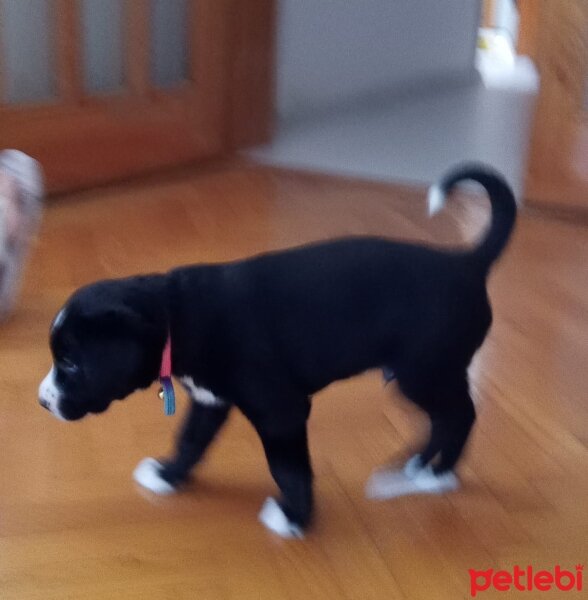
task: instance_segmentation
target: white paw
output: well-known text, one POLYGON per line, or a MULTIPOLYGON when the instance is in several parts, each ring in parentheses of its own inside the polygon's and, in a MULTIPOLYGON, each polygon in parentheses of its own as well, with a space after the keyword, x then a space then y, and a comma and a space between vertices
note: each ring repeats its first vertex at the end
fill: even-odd
POLYGON ((267 498, 258 516, 260 521, 269 529, 283 538, 297 538, 302 539, 304 536, 302 529, 297 525, 289 521, 276 500, 271 498, 267 498))
POLYGON ((451 471, 437 476, 430 466, 419 469, 418 456, 409 460, 403 469, 395 470, 382 470, 374 472, 367 483, 365 492, 368 499, 386 499, 415 494, 440 494, 455 490, 459 487, 459 481, 456 475, 451 471))
POLYGON ((420 470, 424 468, 421 462, 420 454, 416 454, 410 458, 406 463, 403 470, 405 475, 410 478, 414 478, 420 470))
POLYGON ((133 476, 134 480, 140 485, 155 494, 162 495, 169 495, 176 492, 176 488, 159 476, 159 470, 162 464, 152 458, 144 458, 137 466, 134 471, 133 476))

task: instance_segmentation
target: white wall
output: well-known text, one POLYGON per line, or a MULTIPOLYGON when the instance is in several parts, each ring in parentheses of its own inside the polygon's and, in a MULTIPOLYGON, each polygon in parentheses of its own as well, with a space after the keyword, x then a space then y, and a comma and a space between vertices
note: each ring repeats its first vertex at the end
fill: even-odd
POLYGON ((430 183, 451 166, 465 160, 479 160, 492 165, 506 176, 518 194, 522 189, 534 101, 538 87, 537 74, 532 64, 519 57, 500 77, 481 68, 475 52, 480 6, 479 0, 280 0, 278 43, 278 108, 280 117, 276 136, 270 144, 249 152, 249 156, 268 164, 384 181, 430 183), (468 85, 455 85, 460 79, 468 85))
POLYGON ((279 116, 288 118, 387 90, 394 92, 409 86, 414 87, 427 82, 433 84, 446 79, 465 78, 474 71, 474 55, 480 7, 480 0, 279 0, 278 41, 277 104, 279 116))

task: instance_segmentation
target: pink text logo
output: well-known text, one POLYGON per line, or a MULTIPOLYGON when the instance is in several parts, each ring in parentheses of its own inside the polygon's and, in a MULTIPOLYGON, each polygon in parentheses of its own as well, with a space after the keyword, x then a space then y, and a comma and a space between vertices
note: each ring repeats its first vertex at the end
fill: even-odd
POLYGON ((524 569, 516 565, 512 572, 504 570, 495 571, 494 569, 481 570, 469 569, 470 581, 470 592, 472 597, 476 597, 479 593, 490 589, 507 592, 512 590, 525 591, 549 591, 556 588, 562 591, 583 591, 583 565, 576 565, 575 571, 565 570, 558 565, 552 570, 544 570, 534 571, 533 566, 528 566, 524 569))

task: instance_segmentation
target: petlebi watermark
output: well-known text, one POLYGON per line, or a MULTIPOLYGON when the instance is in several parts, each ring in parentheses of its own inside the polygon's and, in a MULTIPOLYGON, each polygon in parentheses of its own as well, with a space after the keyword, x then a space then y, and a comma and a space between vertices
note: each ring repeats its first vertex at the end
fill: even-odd
POLYGON ((550 570, 537 570, 531 565, 524 567, 515 564, 513 571, 489 569, 482 570, 470 569, 468 571, 470 578, 470 597, 476 597, 486 591, 491 590, 502 592, 516 591, 525 592, 531 591, 536 592, 545 592, 557 589, 566 592, 583 591, 583 564, 578 564, 572 569, 565 569, 558 565, 550 570))

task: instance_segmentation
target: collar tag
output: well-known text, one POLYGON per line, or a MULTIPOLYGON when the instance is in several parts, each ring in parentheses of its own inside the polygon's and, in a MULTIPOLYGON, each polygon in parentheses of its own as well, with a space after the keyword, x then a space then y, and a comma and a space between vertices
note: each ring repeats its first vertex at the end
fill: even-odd
POLYGON ((173 385, 172 381, 170 377, 161 377, 160 380, 161 387, 159 393, 159 397, 163 400, 164 404, 164 414, 167 416, 171 416, 175 414, 175 394, 173 385))
POLYGON ((175 394, 171 374, 172 376, 171 359, 171 338, 169 334, 163 351, 159 380, 161 387, 159 393, 159 397, 164 401, 164 414, 167 416, 172 416, 175 412, 175 394))

